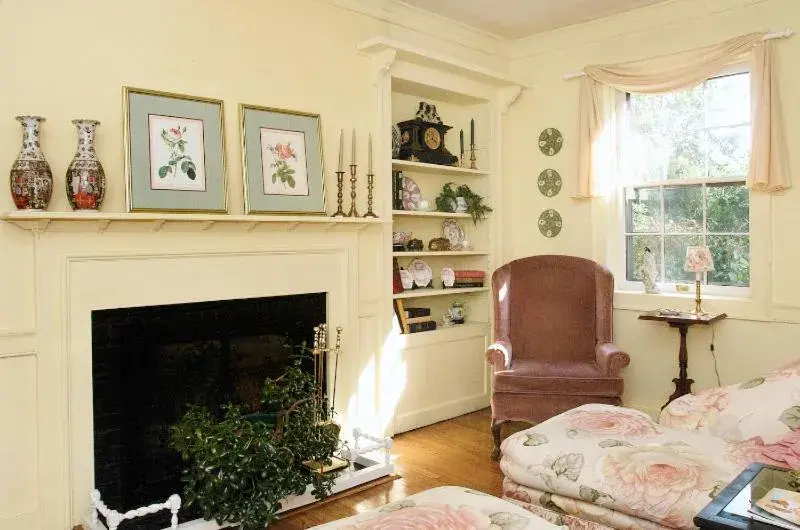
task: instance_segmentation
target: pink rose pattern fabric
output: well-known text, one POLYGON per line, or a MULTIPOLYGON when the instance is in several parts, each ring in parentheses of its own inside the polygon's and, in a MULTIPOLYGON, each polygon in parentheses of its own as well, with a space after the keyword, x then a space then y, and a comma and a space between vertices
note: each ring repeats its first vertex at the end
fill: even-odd
POLYGON ((705 433, 724 440, 729 444, 727 452, 728 457, 739 463, 760 462, 776 464, 794 468, 800 468, 800 435, 796 434, 800 429, 800 360, 781 369, 734 385, 702 391, 692 395, 686 395, 672 402, 662 411, 659 423, 666 426, 699 433, 705 433))
MULTIPOLYGON (((510 483, 541 494, 532 503, 548 508, 547 503, 554 503, 567 514, 617 528, 665 528, 694 529, 692 517, 708 503, 711 496, 740 472, 743 466, 728 456, 729 445, 722 439, 660 426, 642 412, 608 405, 592 404, 582 406, 507 438, 502 445, 501 469, 510 483), (541 501, 542 494, 548 494, 546 502, 541 501)), ((505 490, 505 496, 523 501, 512 487, 505 490)))
POLYGON ((631 414, 629 410, 623 409, 616 409, 604 411, 584 410, 578 408, 564 413, 563 418, 570 430, 581 431, 597 435, 620 436, 635 438, 649 438, 657 435, 661 432, 649 416, 642 414, 631 414))
MULTIPOLYGON (((448 486, 428 490, 370 512, 316 527, 317 529, 340 530, 551 530, 566 529, 561 522, 554 524, 543 518, 537 516, 515 504, 486 494, 460 487, 448 486)), ((591 528, 587 530, 607 530, 603 528, 591 528)))

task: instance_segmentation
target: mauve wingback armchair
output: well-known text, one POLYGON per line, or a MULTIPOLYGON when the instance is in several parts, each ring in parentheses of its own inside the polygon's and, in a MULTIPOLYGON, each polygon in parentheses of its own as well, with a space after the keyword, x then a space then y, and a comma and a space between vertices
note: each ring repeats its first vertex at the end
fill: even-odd
POLYGON ((621 371, 630 361, 628 354, 621 351, 612 343, 612 310, 614 278, 608 269, 590 260, 577 257, 556 255, 541 255, 515 260, 497 269, 492 276, 492 291, 494 302, 494 342, 487 351, 487 360, 493 365, 491 409, 494 444, 493 458, 498 459, 502 424, 508 421, 523 421, 537 423, 572 408, 589 403, 620 405, 623 386, 621 371))

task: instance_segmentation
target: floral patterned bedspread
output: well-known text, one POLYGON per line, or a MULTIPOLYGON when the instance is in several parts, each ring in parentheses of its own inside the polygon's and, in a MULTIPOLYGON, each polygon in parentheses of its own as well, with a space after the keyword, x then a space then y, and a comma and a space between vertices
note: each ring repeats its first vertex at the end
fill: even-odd
POLYGON ((486 494, 461 487, 447 486, 428 490, 369 512, 316 527, 318 529, 359 530, 551 530, 567 527, 558 526, 534 515, 513 503, 486 494))
POLYGON ((659 422, 663 425, 683 430, 707 434, 740 445, 741 461, 760 462, 794 468, 800 468, 800 363, 794 363, 783 368, 739 384, 710 389, 681 397, 671 403, 662 411, 659 422))
POLYGON ((668 528, 693 529, 692 519, 710 500, 713 495, 737 475, 746 465, 747 455, 742 455, 740 445, 707 435, 677 430, 657 424, 644 412, 608 405, 592 404, 578 407, 510 437, 503 441, 501 466, 503 473, 516 484, 563 499, 572 499, 655 523, 668 528))

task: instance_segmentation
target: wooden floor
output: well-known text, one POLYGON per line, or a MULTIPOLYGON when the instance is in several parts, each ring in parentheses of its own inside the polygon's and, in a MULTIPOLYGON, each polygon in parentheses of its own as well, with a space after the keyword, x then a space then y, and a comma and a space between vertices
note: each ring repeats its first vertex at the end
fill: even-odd
MULTIPOLYGON (((446 485, 464 486, 498 496, 501 494, 502 475, 498 465, 490 459, 492 443, 489 427, 490 423, 489 408, 480 411, 398 435, 394 439, 392 452, 395 457, 396 472, 401 478, 327 503, 288 517, 271 525, 269 529, 282 530, 300 530, 359 513, 403 498, 426 489, 446 485)), ((523 425, 512 425, 506 434, 524 427, 523 425)))

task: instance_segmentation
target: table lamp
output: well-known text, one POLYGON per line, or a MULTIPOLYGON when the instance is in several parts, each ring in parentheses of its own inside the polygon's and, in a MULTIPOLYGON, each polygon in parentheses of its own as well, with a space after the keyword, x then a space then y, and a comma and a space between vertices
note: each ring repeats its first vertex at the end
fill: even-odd
POLYGON ((688 272, 695 272, 696 276, 696 295, 695 302, 696 304, 694 314, 699 315, 706 314, 701 307, 701 274, 704 272, 713 271, 714 267, 713 258, 710 250, 708 246, 691 246, 687 248, 684 270, 688 272))

